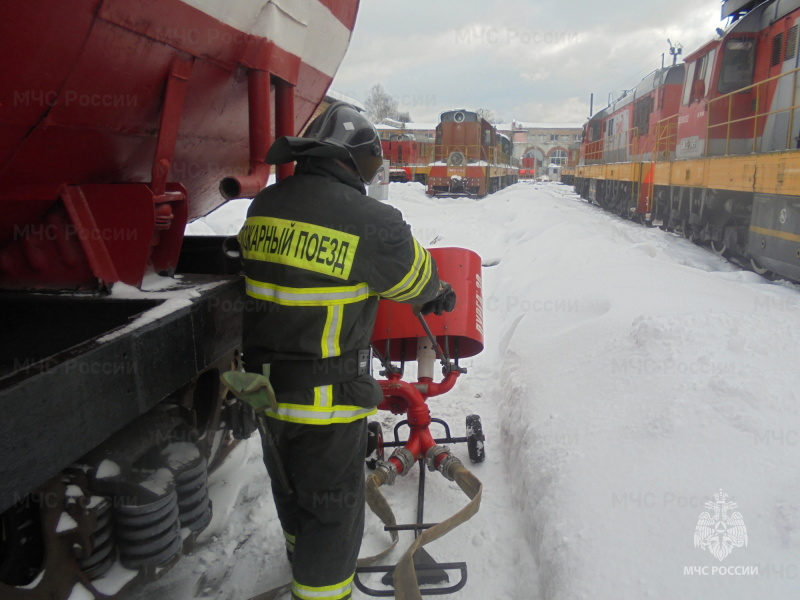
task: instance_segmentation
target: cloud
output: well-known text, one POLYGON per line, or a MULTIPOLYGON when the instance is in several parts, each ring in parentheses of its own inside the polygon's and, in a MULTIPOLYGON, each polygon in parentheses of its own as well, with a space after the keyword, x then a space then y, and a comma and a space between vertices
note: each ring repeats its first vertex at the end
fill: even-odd
POLYGON ((653 0, 621 0, 598 11, 596 2, 588 0, 567 0, 547 5, 521 0, 478 1, 383 0, 362 3, 351 47, 333 84, 336 90, 362 100, 371 86, 379 82, 417 122, 437 120, 440 112, 454 107, 491 109, 498 116, 526 121, 560 120, 580 123, 587 115, 589 94, 604 98, 631 88, 664 60, 669 61, 667 38, 682 42, 688 53, 713 36, 714 27, 719 24, 719 1, 676 0, 666 3, 653 0))

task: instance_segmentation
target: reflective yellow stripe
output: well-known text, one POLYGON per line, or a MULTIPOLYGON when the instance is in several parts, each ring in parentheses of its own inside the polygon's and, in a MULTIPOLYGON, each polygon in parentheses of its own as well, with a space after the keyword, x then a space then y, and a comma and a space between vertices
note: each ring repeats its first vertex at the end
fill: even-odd
POLYGON ((275 285, 246 278, 246 291, 248 296, 286 306, 327 306, 353 303, 368 299, 370 292, 368 284, 363 283, 352 286, 313 288, 295 288, 275 285))
POLYGON ((285 539, 289 546, 293 551, 294 548, 296 539, 294 535, 288 533, 287 531, 283 530, 283 532, 285 539))
POLYGON ((279 402, 277 413, 267 408, 266 415, 275 419, 288 422, 316 425, 324 425, 334 423, 349 423, 376 413, 378 409, 347 405, 315 406, 283 403, 279 402))
POLYGON ((333 229, 297 221, 292 221, 270 217, 249 217, 238 235, 244 259, 275 263, 320 273, 345 280, 349 278, 360 237, 333 229))
POLYGON ((326 386, 319 386, 314 388, 314 406, 319 407, 329 407, 332 405, 333 387, 331 384, 326 386))
POLYGON ((756 233, 789 241, 796 242, 800 242, 800 235, 787 232, 754 226, 750 226, 750 231, 756 233))
POLYGON ((428 282, 431 275, 431 258, 429 253, 414 239, 414 247, 415 255, 413 263, 410 270, 401 280, 398 284, 381 294, 385 298, 397 301, 403 301, 415 297, 428 282))
POLYGON ((424 264, 422 276, 418 278, 415 286, 406 294, 395 298, 396 301, 403 301, 411 299, 419 295, 424 288, 429 283, 432 272, 432 260, 428 252, 421 248, 421 249, 424 254, 424 264))
POLYGON ((326 358, 341 355, 339 342, 342 326, 343 304, 334 305, 328 306, 326 320, 322 334, 321 357, 326 358))
POLYGON ((351 593, 354 574, 344 581, 334 585, 318 587, 308 586, 303 585, 294 580, 292 584, 292 593, 303 600, 339 600, 351 593))

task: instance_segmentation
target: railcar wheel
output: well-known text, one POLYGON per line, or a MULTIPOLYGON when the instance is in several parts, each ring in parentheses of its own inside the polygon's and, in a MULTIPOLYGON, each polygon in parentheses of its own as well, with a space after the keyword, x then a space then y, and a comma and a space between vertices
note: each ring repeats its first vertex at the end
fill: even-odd
POLYGON ((711 240, 710 243, 711 250, 716 254, 720 256, 726 256, 728 250, 727 245, 722 242, 714 241, 716 240, 711 240))
POLYGON ((469 457, 472 463, 482 463, 485 459, 485 437, 482 431, 482 423, 479 415, 470 415, 466 417, 466 434, 469 457))
POLYGON ((366 453, 366 464, 369 469, 373 470, 376 468, 378 461, 384 459, 384 441, 381 424, 376 421, 368 423, 368 435, 366 453))
POLYGON ((758 274, 762 276, 767 276, 772 273, 769 269, 762 266, 755 259, 751 258, 750 261, 750 265, 753 271, 758 274))

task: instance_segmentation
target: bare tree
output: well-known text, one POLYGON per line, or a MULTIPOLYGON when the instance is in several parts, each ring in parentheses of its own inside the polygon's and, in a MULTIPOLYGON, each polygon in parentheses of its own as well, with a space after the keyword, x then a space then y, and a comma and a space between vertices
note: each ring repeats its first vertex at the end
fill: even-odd
POLYGON ((477 108, 476 112, 479 117, 484 119, 490 123, 494 124, 498 122, 498 120, 493 111, 494 110, 482 108, 477 108))
POLYGON ((368 96, 364 102, 368 118, 374 123, 378 123, 385 118, 394 118, 397 114, 397 102, 386 92, 381 84, 375 84, 370 90, 368 96))

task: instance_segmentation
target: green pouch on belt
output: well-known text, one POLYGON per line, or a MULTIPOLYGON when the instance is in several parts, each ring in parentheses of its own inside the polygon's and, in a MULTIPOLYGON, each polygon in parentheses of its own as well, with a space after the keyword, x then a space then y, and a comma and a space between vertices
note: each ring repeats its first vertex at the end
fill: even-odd
POLYGON ((251 406, 258 414, 271 407, 277 413, 277 401, 275 393, 269 379, 270 365, 263 365, 263 374, 234 371, 225 372, 221 376, 223 383, 237 398, 251 406))

